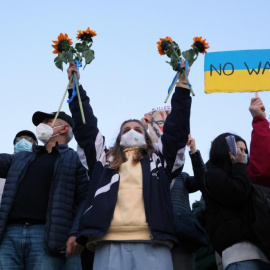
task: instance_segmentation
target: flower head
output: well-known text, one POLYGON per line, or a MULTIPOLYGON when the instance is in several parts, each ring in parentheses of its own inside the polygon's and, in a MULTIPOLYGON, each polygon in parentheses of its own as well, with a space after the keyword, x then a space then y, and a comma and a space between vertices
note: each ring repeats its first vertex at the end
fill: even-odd
POLYGON ((64 51, 73 44, 72 40, 69 38, 67 34, 60 33, 59 37, 58 35, 58 39, 57 41, 53 41, 54 45, 50 45, 55 49, 53 52, 54 54, 58 54, 58 55, 63 51, 64 51))
POLYGON ((208 42, 207 44, 206 39, 202 39, 202 37, 194 37, 193 39, 194 43, 190 46, 192 47, 196 47, 197 48, 199 52, 204 54, 208 52, 205 50, 210 48, 208 42))
POLYGON ((85 31, 78 30, 77 35, 77 39, 83 41, 92 42, 92 37, 96 36, 97 35, 95 31, 91 30, 90 30, 89 26, 85 31))
POLYGON ((161 55, 165 55, 166 54, 165 52, 168 48, 168 46, 172 46, 172 42, 173 42, 172 38, 171 38, 167 36, 166 38, 160 38, 160 42, 159 40, 157 43, 158 46, 157 46, 159 54, 161 55))

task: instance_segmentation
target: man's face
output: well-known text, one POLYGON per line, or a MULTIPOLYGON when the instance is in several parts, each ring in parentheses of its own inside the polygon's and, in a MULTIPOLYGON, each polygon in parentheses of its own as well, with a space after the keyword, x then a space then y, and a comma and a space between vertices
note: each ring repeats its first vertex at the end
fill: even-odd
POLYGON ((152 114, 151 123, 149 129, 150 136, 153 142, 157 142, 159 137, 163 134, 163 127, 166 119, 170 111, 154 111, 152 114))
MULTIPOLYGON (((52 136, 60 133, 60 129, 61 130, 63 126, 60 124, 58 119, 57 118, 54 124, 53 131, 53 132, 52 136)), ((46 119, 41 123, 49 125, 51 127, 54 120, 53 118, 50 118, 46 119)))

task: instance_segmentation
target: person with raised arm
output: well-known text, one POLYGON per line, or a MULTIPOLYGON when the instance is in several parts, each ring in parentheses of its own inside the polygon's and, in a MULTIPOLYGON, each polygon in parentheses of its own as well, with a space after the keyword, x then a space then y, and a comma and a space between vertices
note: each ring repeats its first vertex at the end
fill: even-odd
POLYGON ((252 125, 253 127, 250 148, 249 167, 248 165, 247 171, 252 182, 266 187, 270 188, 270 132, 269 123, 266 118, 265 107, 262 101, 259 97, 251 98, 251 103, 249 109, 251 114, 253 118, 252 125))
MULTIPOLYGON (((80 231, 77 239, 78 243, 85 244, 89 248, 95 247, 94 269, 140 269, 173 270, 173 265, 170 250, 177 240, 174 231, 174 226, 172 206, 170 194, 170 181, 181 172, 184 164, 184 152, 190 130, 189 124, 191 103, 190 91, 184 76, 181 76, 172 99, 172 110, 166 121, 163 134, 155 147, 140 120, 132 119, 123 122, 120 128, 119 133, 113 146, 109 150, 105 146, 105 140, 97 126, 97 120, 89 103, 89 98, 81 85, 79 89, 86 120, 86 125, 82 121, 77 97, 69 104, 74 124, 74 134, 78 144, 78 151, 81 158, 89 169, 90 181, 89 193, 80 225, 80 231)), ((68 78, 76 71, 76 65, 71 64, 68 70, 68 78)), ((71 96, 72 89, 68 92, 71 96)))

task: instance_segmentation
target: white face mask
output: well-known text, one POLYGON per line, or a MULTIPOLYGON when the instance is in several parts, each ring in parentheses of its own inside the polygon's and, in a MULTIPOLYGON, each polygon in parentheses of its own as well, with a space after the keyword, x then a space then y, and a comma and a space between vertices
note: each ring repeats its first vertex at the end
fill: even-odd
POLYGON ((64 125, 60 125, 52 128, 52 127, 46 124, 42 123, 40 123, 36 128, 36 135, 39 140, 45 144, 48 142, 51 137, 54 137, 59 135, 60 133, 53 135, 53 129, 63 126, 64 125))
POLYGON ((138 132, 133 129, 130 130, 121 136, 120 145, 124 147, 141 147, 145 145, 146 145, 145 139, 144 135, 138 132))

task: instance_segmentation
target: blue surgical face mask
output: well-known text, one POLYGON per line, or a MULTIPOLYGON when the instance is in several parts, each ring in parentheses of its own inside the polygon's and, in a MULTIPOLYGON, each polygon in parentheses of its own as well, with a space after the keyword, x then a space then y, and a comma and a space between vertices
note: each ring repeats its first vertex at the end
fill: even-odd
POLYGON ((20 141, 15 144, 14 149, 15 153, 21 152, 22 151, 26 151, 31 152, 32 150, 32 143, 28 142, 26 139, 22 138, 20 141))

